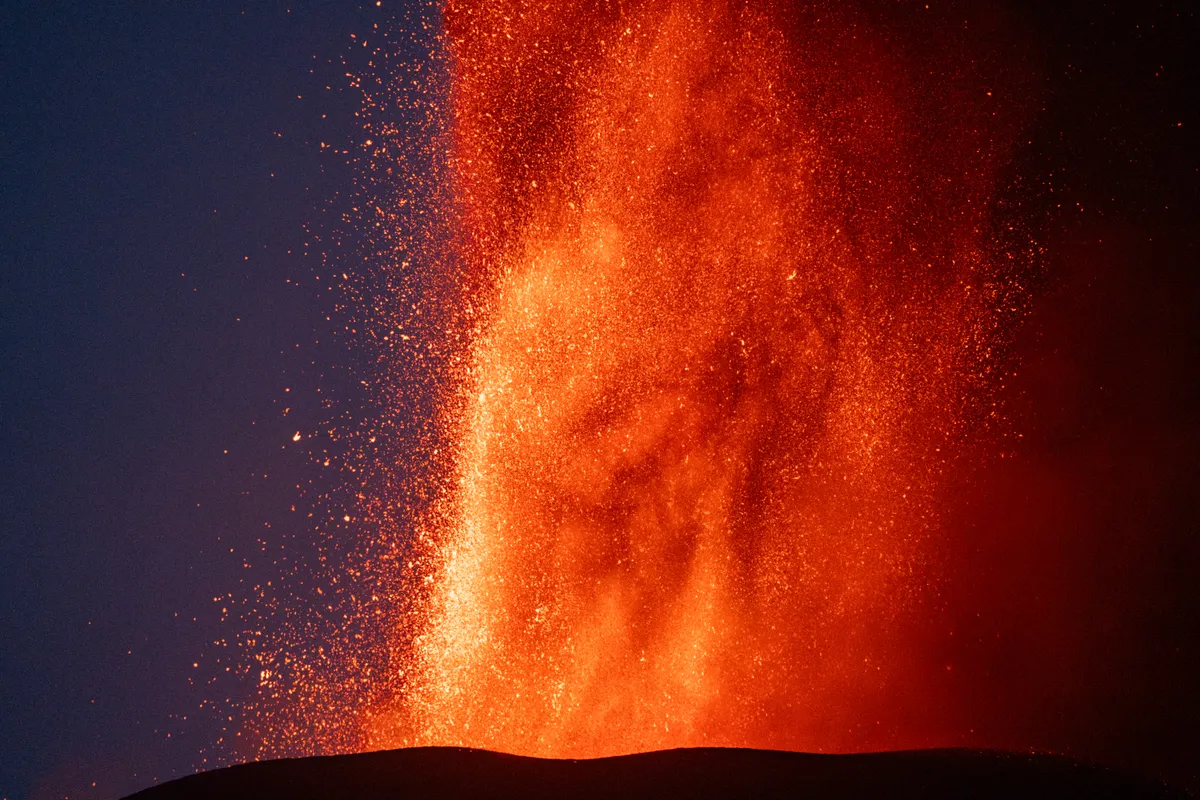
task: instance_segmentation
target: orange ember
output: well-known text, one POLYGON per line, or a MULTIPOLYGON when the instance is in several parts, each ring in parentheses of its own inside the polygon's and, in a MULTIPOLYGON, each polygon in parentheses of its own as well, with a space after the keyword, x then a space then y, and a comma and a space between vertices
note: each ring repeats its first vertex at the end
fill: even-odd
POLYGON ((454 255, 463 288, 455 323, 470 337, 443 405, 444 437, 453 452, 446 492, 426 518, 424 552, 417 557, 420 621, 395 634, 403 685, 364 713, 363 748, 450 743, 544 756, 593 756, 690 745, 764 746, 821 751, 935 743, 927 732, 896 725, 898 696, 911 696, 920 658, 905 631, 908 610, 930 591, 936 572, 926 544, 937 527, 940 488, 984 414, 996 347, 1020 296, 991 246, 992 197, 1017 115, 991 92, 1000 69, 996 55, 960 29, 923 38, 912 22, 834 5, 793 7, 678 0, 660 3, 450 3, 444 14, 449 69, 454 255))

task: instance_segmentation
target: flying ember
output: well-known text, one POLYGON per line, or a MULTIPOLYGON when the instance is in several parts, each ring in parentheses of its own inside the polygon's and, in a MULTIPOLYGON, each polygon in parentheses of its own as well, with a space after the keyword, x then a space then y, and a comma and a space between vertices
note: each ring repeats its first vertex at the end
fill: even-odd
POLYGON ((450 2, 444 10, 446 202, 438 223, 443 312, 444 368, 436 409, 437 492, 423 508, 388 590, 408 596, 406 612, 373 629, 387 654, 354 716, 354 748, 458 744, 540 756, 589 757, 680 746, 719 745, 826 751, 937 744, 937 731, 905 729, 896 710, 919 667, 906 621, 914 604, 937 588, 933 547, 948 472, 970 456, 972 436, 986 421, 1001 350, 1023 303, 1016 259, 997 244, 995 198, 1022 115, 1019 100, 1003 100, 998 81, 1020 82, 1001 54, 1000 22, 982 17, 913 23, 914 10, 857 9, 844 4, 771 4, 677 0, 651 3, 450 2))
POLYGON ((887 30, 886 20, 821 6, 780 9, 686 0, 670 3, 531 8, 522 3, 450 4, 445 15, 452 77, 454 194, 461 217, 456 256, 469 265, 476 330, 452 392, 453 485, 441 507, 425 563, 431 586, 403 698, 371 720, 369 745, 458 744, 545 756, 592 756, 703 743, 825 750, 866 745, 853 728, 904 670, 904 640, 893 630, 907 599, 927 581, 922 542, 935 523, 939 482, 971 420, 976 385, 987 382, 1005 275, 988 248, 989 204, 1013 120, 997 118, 985 81, 958 52, 921 53, 887 30))

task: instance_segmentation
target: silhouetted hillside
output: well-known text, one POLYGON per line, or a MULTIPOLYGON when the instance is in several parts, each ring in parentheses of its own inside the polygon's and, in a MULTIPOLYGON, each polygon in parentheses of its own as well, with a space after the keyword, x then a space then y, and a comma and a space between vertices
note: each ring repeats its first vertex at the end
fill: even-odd
POLYGON ((845 755, 823 755, 742 749, 682 749, 591 760, 548 760, 458 748, 413 748, 362 754, 260 762, 190 776, 137 793, 138 800, 191 800, 195 798, 292 798, 310 800, 333 798, 434 798, 457 797, 541 798, 722 797, 798 797, 810 800, 865 797, 920 798, 1184 798, 1183 794, 1143 779, 1059 757, 986 751, 935 750, 845 755))

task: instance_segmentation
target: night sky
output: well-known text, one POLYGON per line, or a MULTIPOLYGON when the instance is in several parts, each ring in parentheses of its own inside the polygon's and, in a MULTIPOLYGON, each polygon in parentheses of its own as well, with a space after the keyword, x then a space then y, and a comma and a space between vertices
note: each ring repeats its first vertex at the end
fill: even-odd
MULTIPOLYGON (((322 256, 332 252, 354 173, 336 150, 356 142, 358 97, 347 89, 341 58, 354 58, 351 35, 400 16, 395 6, 351 3, 57 4, 15 2, 0 10, 0 153, 0 349, 0 421, 6 442, 0 490, 0 798, 113 796, 205 767, 222 722, 198 704, 242 690, 214 659, 212 642, 232 634, 218 598, 241 591, 245 557, 262 537, 304 555, 309 530, 290 509, 315 473, 309 454, 290 437, 325 420, 320 397, 350 393, 355 356, 334 333, 338 292, 321 288, 322 256)), ((1111 761, 1196 786, 1200 753, 1200 520, 1198 479, 1198 206, 1196 9, 1193 3, 1019 5, 1045 82, 1045 101, 1013 169, 1041 187, 1033 226, 1048 252, 1030 323, 1016 347, 1031 368, 1009 395, 1009 411, 1028 434, 1015 465, 997 466, 972 492, 971 544, 953 555, 961 576, 947 591, 982 607, 1008 596, 1032 628, 1002 632, 1044 648, 1061 669, 1102 661, 1059 729, 1111 761), (1110 632, 1059 658, 1071 643, 1040 641, 1036 621, 1056 614, 1113 619, 1110 632), (1074 571, 1084 574, 1048 613, 1036 593, 1074 571), (981 587, 1024 575, 1009 595, 981 587), (1037 549, 1039 525, 1055 548, 1037 549), (1014 546, 1007 530, 1029 531, 1014 546)), ((954 657, 997 664, 1011 691, 1035 691, 997 646, 966 647, 954 657)), ((1005 733, 1041 747, 1044 720, 1005 733)))
POLYGON ((315 388, 336 392, 345 347, 327 334, 334 297, 313 280, 325 250, 305 230, 328 237, 350 186, 346 158, 320 146, 353 142, 359 99, 346 89, 341 57, 353 58, 350 35, 397 14, 395 9, 327 3, 5 4, 0 14, 0 62, 3 66, 0 270, 1 419, 6 433, 0 495, 4 528, 0 536, 0 797, 77 796, 95 780, 97 796, 114 796, 192 770, 220 732, 214 715, 197 711, 201 698, 227 696, 224 688, 192 686, 224 671, 202 657, 230 632, 213 597, 239 591, 244 556, 259 537, 306 533, 287 513, 312 469, 291 436, 323 420, 315 388))

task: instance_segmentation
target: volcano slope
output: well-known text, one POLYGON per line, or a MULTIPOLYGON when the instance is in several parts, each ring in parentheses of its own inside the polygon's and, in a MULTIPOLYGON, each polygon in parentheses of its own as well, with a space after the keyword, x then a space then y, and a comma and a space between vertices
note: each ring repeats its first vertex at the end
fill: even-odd
POLYGON ((190 776, 135 793, 137 800, 195 800, 199 798, 295 798, 299 800, 335 798, 426 798, 481 797, 507 798, 594 797, 800 797, 815 800, 869 796, 899 798, 1182 798, 1187 796, 1155 782, 1059 756, 953 749, 837 755, 742 749, 706 748, 679 749, 587 760, 539 759, 472 749, 427 747, 358 754, 257 762, 190 776))

